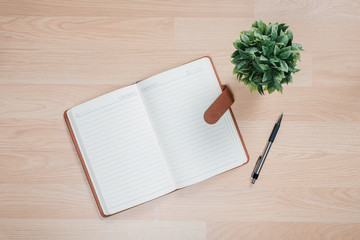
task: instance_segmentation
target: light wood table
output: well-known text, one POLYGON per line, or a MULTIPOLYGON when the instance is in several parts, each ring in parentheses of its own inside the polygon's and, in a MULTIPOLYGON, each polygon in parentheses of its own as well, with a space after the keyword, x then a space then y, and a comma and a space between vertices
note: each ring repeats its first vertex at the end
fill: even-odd
POLYGON ((0 0, 0 239, 246 239, 360 239, 360 76, 359 72, 360 36, 360 1, 324 1, 271 1, 262 0, 190 1, 40 0, 0 0), (205 55, 212 57, 222 82, 229 85, 236 98, 233 110, 251 158, 249 164, 106 219, 100 217, 63 119, 63 110, 90 99, 205 55), (288 23, 298 43, 302 43, 305 50, 302 54, 301 71, 294 76, 294 84, 285 87, 283 94, 276 93, 269 95, 250 94, 248 88, 237 82, 232 74, 230 56, 233 51, 232 42, 237 38, 240 31, 248 29, 255 19, 288 23), (276 120, 282 111, 284 115, 282 126, 259 179, 254 186, 250 186, 250 174, 257 158, 261 152, 276 120))

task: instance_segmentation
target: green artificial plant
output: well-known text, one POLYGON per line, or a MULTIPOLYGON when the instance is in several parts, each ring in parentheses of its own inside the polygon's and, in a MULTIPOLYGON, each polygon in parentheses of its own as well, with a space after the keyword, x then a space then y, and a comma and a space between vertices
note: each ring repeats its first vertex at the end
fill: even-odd
POLYGON ((260 20, 252 24, 251 30, 240 32, 240 39, 236 40, 233 44, 236 49, 232 55, 232 63, 236 65, 233 70, 233 74, 237 75, 237 79, 249 87, 251 92, 257 91, 263 95, 265 90, 270 94, 276 90, 282 93, 283 88, 281 84, 292 82, 292 74, 301 70, 295 68, 298 60, 300 60, 300 51, 303 50, 301 45, 293 42, 293 34, 284 23, 270 23, 267 25, 260 20))

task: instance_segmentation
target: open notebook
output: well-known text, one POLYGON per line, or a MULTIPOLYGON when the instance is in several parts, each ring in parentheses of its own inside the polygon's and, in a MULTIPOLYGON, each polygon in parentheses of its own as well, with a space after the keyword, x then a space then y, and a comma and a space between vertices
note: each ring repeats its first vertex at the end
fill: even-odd
POLYGON ((91 187, 102 216, 108 216, 148 201, 178 189, 198 182, 248 162, 248 156, 233 118, 231 111, 227 111, 216 124, 207 124, 204 120, 204 112, 221 93, 221 89, 211 61, 207 56, 189 63, 104 95, 74 107, 65 112, 65 118, 91 187))

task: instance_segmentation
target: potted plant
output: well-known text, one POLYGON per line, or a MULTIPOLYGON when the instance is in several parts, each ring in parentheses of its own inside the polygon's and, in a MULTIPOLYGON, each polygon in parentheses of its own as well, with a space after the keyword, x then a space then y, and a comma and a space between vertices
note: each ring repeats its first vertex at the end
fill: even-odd
POLYGON ((233 72, 239 81, 250 87, 251 92, 257 91, 263 95, 265 90, 270 94, 276 90, 282 93, 283 89, 282 84, 287 84, 293 81, 292 75, 300 70, 295 68, 298 60, 300 60, 300 51, 303 50, 301 45, 293 42, 293 34, 288 28, 287 24, 270 23, 267 25, 260 20, 252 24, 251 30, 241 32, 239 38, 233 44, 236 49, 231 56, 231 62, 235 65, 233 72))

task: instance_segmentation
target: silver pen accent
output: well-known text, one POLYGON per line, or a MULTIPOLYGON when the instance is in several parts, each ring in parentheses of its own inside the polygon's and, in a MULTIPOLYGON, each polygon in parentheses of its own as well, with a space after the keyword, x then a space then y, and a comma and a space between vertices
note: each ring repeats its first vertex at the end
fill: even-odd
POLYGON ((256 181, 264 164, 264 163, 269 152, 273 142, 280 127, 281 120, 282 120, 283 115, 282 113, 278 121, 275 125, 269 138, 267 145, 266 145, 262 155, 258 158, 254 168, 251 176, 252 178, 251 184, 252 183, 253 185, 256 181))

